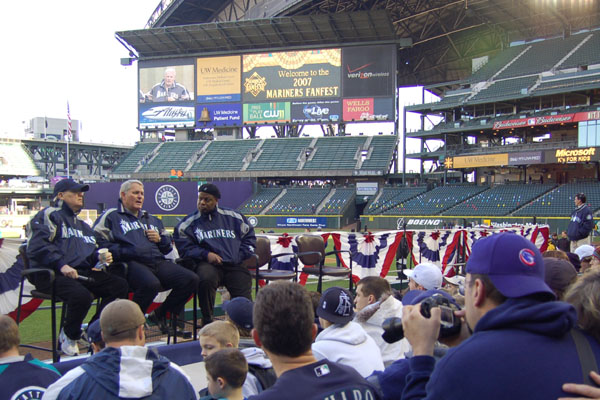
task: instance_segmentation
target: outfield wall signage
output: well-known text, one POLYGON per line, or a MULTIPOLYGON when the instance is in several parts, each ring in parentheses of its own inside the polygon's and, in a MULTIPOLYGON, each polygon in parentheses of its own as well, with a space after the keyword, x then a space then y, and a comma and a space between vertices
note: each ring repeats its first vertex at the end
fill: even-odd
POLYGON ((239 103, 229 103, 219 104, 207 103, 205 104, 200 104, 196 106, 196 114, 199 118, 205 108, 210 119, 204 126, 209 127, 223 127, 242 126, 242 105, 239 103))
POLYGON ((284 123, 290 121, 290 102, 274 102, 272 103, 257 103, 243 104, 243 118, 245 123, 258 123, 262 124, 269 123, 284 123))
POLYGON ((545 156, 546 162, 551 163, 557 163, 561 164, 586 162, 595 161, 600 161, 600 153, 596 147, 587 147, 589 148, 569 149, 559 149, 546 151, 545 156))
POLYGON ((241 99, 241 84, 240 80, 241 64, 241 56, 229 56, 227 57, 220 57, 198 58, 196 71, 197 75, 197 95, 198 102, 239 102, 241 99))
POLYGON ((447 169, 469 168, 489 166, 497 166, 508 165, 508 153, 503 153, 501 154, 494 154, 473 156, 451 157, 447 157, 444 162, 447 169))
POLYGON ((327 226, 327 217, 276 217, 276 227, 289 228, 322 228, 327 226))
POLYGON ((341 49, 324 49, 320 50, 313 50, 243 55, 243 70, 242 77, 244 102, 287 100, 309 98, 333 98, 340 97, 341 90, 340 79, 341 49))
POLYGON ((500 121, 496 121, 493 126, 493 130, 511 129, 530 126, 548 125, 566 123, 571 123, 592 120, 596 120, 600 119, 600 111, 586 111, 588 112, 583 112, 567 114, 541 116, 535 117, 515 119, 500 121))
POLYGON ((305 101, 296 101, 291 102, 291 119, 292 123, 318 123, 323 122, 336 123, 341 121, 341 102, 338 100, 307 100, 305 101))
POLYGON ((508 155, 508 165, 520 165, 539 164, 544 162, 544 153, 540 151, 535 152, 527 152, 513 153, 508 155))
POLYGON ((376 195, 378 191, 378 183, 376 182, 357 182, 356 185, 356 195, 361 196, 369 196, 376 195))
POLYGON ((397 45, 385 45, 350 47, 233 55, 218 57, 183 58, 143 60, 138 63, 139 127, 145 129, 175 128, 180 127, 203 129, 224 126, 237 126, 241 123, 268 125, 291 123, 305 124, 320 123, 394 121, 396 117, 395 97, 397 45), (211 110, 208 104, 222 104, 216 110, 226 110, 238 107, 223 104, 241 104, 241 120, 229 112, 226 118, 208 121, 199 121, 203 109, 211 110), (265 110, 263 104, 276 104, 276 114, 271 114, 272 108, 265 110), (249 104, 261 104, 256 107, 249 104))

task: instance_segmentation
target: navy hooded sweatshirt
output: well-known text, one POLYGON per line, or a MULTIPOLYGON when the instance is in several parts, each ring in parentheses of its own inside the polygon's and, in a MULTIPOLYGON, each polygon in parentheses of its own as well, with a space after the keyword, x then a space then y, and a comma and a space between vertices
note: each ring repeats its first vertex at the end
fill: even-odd
POLYGON ((214 210, 209 213, 204 214, 198 211, 185 217, 174 229, 174 241, 180 256, 184 258, 189 258, 206 262, 209 251, 215 253, 222 257, 224 263, 239 264, 254 254, 256 243, 256 239, 253 228, 248 222, 245 216, 233 210, 216 206, 214 210))
MULTIPOLYGON (((579 358, 572 338, 569 332, 575 324, 576 312, 570 304, 556 301, 544 302, 531 298, 507 299, 503 304, 486 313, 476 325, 473 335, 460 345, 451 349, 436 365, 433 356, 415 356, 409 360, 411 371, 408 376, 402 399, 482 399, 491 400, 522 399, 556 399, 567 394, 560 389, 563 383, 583 383, 583 378, 579 358)), ((596 360, 600 360, 600 344, 587 335, 596 360)))

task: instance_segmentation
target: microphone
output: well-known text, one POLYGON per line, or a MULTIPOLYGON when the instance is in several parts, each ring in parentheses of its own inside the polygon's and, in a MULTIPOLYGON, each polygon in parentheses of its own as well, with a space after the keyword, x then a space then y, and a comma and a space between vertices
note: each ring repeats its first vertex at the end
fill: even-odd
MULTIPOLYGON (((146 225, 148 225, 149 219, 149 215, 147 211, 145 209, 142 213, 142 218, 145 222, 146 225)), ((148 226, 145 227, 148 229, 148 226)))
POLYGON ((93 284, 91 283, 95 283, 95 280, 93 278, 81 275, 80 274, 77 278, 78 281, 93 284))

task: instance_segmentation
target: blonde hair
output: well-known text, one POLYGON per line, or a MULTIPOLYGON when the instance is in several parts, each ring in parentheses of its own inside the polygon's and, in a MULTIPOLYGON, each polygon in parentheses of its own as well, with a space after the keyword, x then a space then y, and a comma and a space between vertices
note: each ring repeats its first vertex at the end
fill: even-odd
POLYGON ((236 328, 231 322, 218 320, 204 326, 199 332, 199 337, 205 336, 214 338, 219 344, 223 347, 230 343, 236 349, 239 345, 240 337, 237 326, 236 328))
POLYGON ((563 300, 573 305, 577 311, 578 319, 577 323, 580 328, 593 336, 596 340, 600 341, 600 270, 595 269, 579 277, 568 289, 563 300))

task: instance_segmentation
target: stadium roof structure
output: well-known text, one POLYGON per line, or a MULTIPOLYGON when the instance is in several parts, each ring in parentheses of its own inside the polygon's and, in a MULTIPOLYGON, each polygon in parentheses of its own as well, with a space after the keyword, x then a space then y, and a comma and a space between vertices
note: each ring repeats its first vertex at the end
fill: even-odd
MULTIPOLYGON (((326 25, 308 26, 317 35, 322 35, 322 43, 337 44, 348 38, 331 28, 344 20, 355 24, 344 27, 357 30, 371 39, 394 40, 400 44, 398 82, 400 86, 419 85, 438 85, 444 83, 450 88, 455 80, 465 79, 471 72, 471 59, 478 57, 493 54, 505 48, 513 41, 569 35, 580 30, 598 27, 600 19, 600 8, 597 0, 572 1, 560 0, 385 0, 162 0, 148 22, 151 31, 156 30, 156 42, 143 43, 145 37, 139 30, 132 33, 119 32, 119 36, 137 50, 140 45, 140 56, 144 57, 149 44, 157 53, 162 47, 176 49, 178 45, 183 54, 188 54, 186 44, 195 40, 211 42, 220 41, 228 49, 233 44, 227 36, 243 32, 238 23, 258 24, 274 40, 267 45, 286 45, 286 39, 302 40, 289 32, 277 32, 277 28, 269 29, 262 26, 266 22, 279 26, 278 17, 322 17, 326 25), (207 24, 204 37, 192 34, 179 44, 175 39, 188 34, 176 29, 193 24, 207 24), (377 11, 385 11, 387 18, 386 22, 370 24, 368 20, 355 20, 353 14, 367 11, 378 17, 372 22, 380 22, 377 11), (391 23, 394 35, 382 34, 381 29, 388 29, 391 23)), ((302 26, 291 29, 302 31, 302 26)), ((293 20, 287 20, 293 26, 293 20)))

